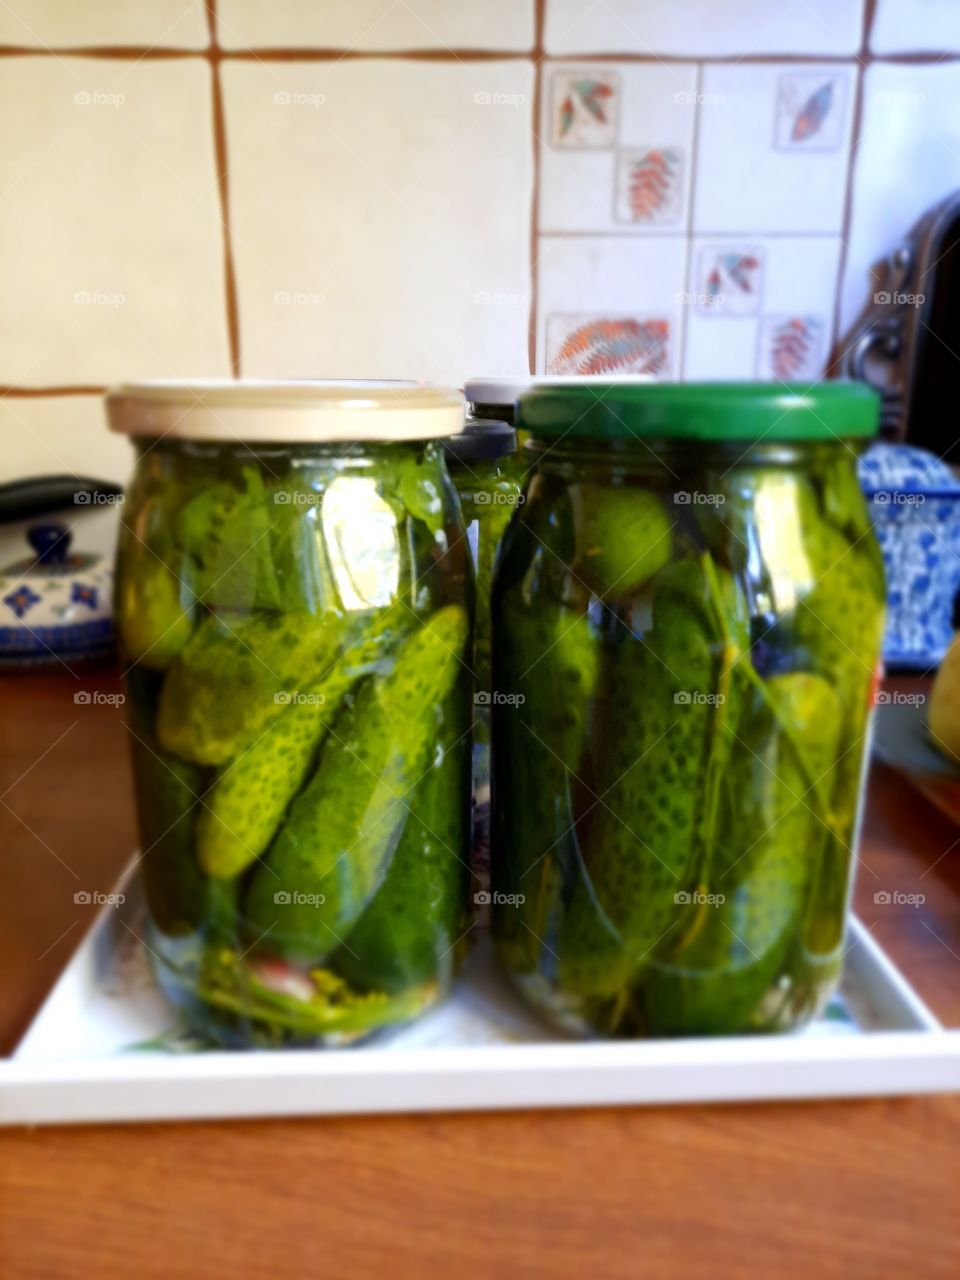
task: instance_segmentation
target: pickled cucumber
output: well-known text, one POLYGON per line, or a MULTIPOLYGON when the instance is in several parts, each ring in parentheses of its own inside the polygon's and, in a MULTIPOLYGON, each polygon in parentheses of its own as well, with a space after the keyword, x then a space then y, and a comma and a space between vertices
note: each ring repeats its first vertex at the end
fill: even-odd
POLYGON ((344 625, 334 614, 320 618, 257 614, 230 620, 211 615, 202 623, 168 671, 159 702, 158 735, 164 748, 198 764, 222 765, 251 743, 282 712, 289 694, 313 683, 329 664, 343 635, 344 625))
POLYGON ((397 615, 389 609, 378 616, 367 632, 339 658, 315 685, 283 695, 290 701, 254 743, 228 765, 204 799, 204 807, 197 824, 197 855, 205 871, 211 876, 228 877, 240 874, 265 851, 290 803, 304 781, 319 744, 336 716, 345 694, 381 653, 397 615))
POLYGON ((193 850, 194 824, 203 788, 201 774, 195 767, 152 746, 138 735, 132 739, 135 787, 141 843, 140 868, 155 927, 172 938, 187 935, 202 927, 206 908, 206 884, 193 850))
POLYGON ((783 970, 787 953, 798 930, 818 851, 829 834, 832 811, 821 809, 824 793, 810 783, 821 783, 836 758, 842 728, 839 704, 831 685, 818 676, 801 673, 771 678, 766 687, 767 698, 755 698, 738 730, 742 746, 724 783, 726 801, 712 878, 680 905, 691 923, 674 931, 675 944, 665 958, 652 961, 642 989, 643 1025, 650 1034, 735 1034, 768 1021, 773 1010, 764 1006, 764 998, 784 998, 771 989, 783 970))
MULTIPOLYGON (((623 727, 606 742, 598 775, 609 781, 585 831, 583 873, 573 892, 560 937, 560 980, 567 990, 593 995, 616 995, 639 970, 674 924, 676 894, 690 890, 700 853, 705 780, 710 761, 712 729, 730 712, 726 701, 715 696, 725 637, 704 603, 707 590, 698 562, 671 564, 651 585, 653 625, 641 644, 628 637, 612 660, 608 702, 623 727)), ((717 733, 715 750, 727 752, 730 739, 717 733)))
MULTIPOLYGON (((454 971, 457 945, 461 935, 461 906, 469 867, 465 861, 467 818, 463 802, 469 775, 469 751, 467 740, 447 746, 439 763, 435 763, 416 788, 395 854, 378 890, 329 965, 357 989, 394 993, 431 980, 435 974, 454 971)), ((437 707, 437 736, 442 736, 442 711, 437 707)))
POLYGON ((574 570, 600 598, 628 595, 671 559, 671 526, 658 495, 645 489, 624 487, 612 488, 584 485, 575 490, 574 505, 577 528, 577 553, 574 570))
POLYGON ((401 644, 390 674, 371 677, 336 722, 313 777, 295 801, 263 864, 256 868, 245 901, 246 916, 254 939, 269 935, 269 950, 317 964, 343 940, 373 895, 388 868, 404 825, 406 810, 403 801, 425 771, 434 745, 433 718, 435 705, 446 697, 461 668, 460 656, 467 636, 467 615, 459 606, 446 606, 401 644))
POLYGON ((123 657, 147 667, 162 670, 169 666, 188 642, 192 631, 191 611, 181 604, 182 587, 165 565, 146 549, 140 549, 135 545, 128 545, 122 554, 128 557, 128 570, 117 593, 116 612, 120 646, 123 657))
POLYGON ((498 884, 504 900, 494 906, 498 946, 509 953, 509 963, 521 972, 533 971, 540 962, 551 965, 555 948, 556 910, 565 884, 569 884, 577 866, 575 804, 599 670, 600 644, 587 615, 550 607, 531 611, 515 609, 494 660, 498 696, 513 699, 494 705, 494 752, 515 743, 506 768, 498 770, 494 802, 498 835, 498 884))

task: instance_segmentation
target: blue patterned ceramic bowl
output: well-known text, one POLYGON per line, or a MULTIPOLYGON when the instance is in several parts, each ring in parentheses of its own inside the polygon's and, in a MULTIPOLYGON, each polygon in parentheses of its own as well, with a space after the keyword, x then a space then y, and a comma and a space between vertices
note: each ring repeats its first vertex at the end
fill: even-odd
POLYGON ((883 654, 888 666, 924 670, 939 663, 953 635, 954 606, 960 586, 960 484, 947 464, 928 451, 905 445, 876 444, 860 459, 860 478, 884 557, 888 590, 888 615, 883 654))

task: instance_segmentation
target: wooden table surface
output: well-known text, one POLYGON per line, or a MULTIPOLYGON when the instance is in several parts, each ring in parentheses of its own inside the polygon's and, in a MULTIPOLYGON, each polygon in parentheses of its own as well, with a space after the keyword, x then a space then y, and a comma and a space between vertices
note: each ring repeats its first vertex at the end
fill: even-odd
MULTIPOLYGON (((195 1276, 210 1280, 312 1276, 599 1277, 905 1277, 960 1277, 960 1096, 855 1102, 242 1122, 0 1131, 0 1279, 131 1280, 195 1276)), ((125 731, 116 705, 95 699, 120 689, 111 672, 66 676, 0 677, 0 1053, 9 1053, 90 921, 92 909, 73 902, 76 890, 108 890, 135 843, 125 731)), ((960 1024, 960 834, 893 772, 873 769, 856 908, 936 1013, 951 1026, 960 1024), (925 894, 922 907, 874 904, 881 890, 925 894)))

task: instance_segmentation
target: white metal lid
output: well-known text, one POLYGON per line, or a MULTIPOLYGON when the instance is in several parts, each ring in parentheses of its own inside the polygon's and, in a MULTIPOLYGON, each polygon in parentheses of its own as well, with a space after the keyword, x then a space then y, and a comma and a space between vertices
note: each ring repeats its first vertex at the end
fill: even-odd
POLYGON ((518 374, 512 377, 496 378, 474 378, 467 381, 464 386, 464 394, 467 402, 502 407, 514 405, 519 396, 529 388, 535 380, 532 374, 518 374))
POLYGON ((108 391, 105 402, 109 427, 112 431, 138 436, 194 440, 264 442, 279 444, 302 444, 345 441, 410 441, 449 437, 463 431, 464 397, 452 388, 400 381, 268 380, 223 380, 201 381, 154 380, 121 385, 108 391))

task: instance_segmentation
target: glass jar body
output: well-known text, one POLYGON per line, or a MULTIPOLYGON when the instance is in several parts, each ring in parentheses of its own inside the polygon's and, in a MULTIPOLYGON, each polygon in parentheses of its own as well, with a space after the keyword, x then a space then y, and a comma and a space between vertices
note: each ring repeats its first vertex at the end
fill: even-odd
POLYGON ((159 981, 202 1039, 230 1045, 313 1045, 345 1043, 414 1016, 447 990, 459 957, 469 836, 469 634, 473 591, 456 500, 437 447, 423 444, 269 447, 164 441, 143 446, 123 514, 117 565, 117 632, 127 674, 129 718, 152 954, 159 981))
POLYGON ((518 519, 504 540, 493 596, 494 671, 493 920, 499 960, 530 1000, 566 1029, 583 1034, 632 1035, 731 1034, 796 1026, 822 1009, 840 974, 867 722, 879 657, 883 617, 883 570, 856 477, 854 455, 844 443, 743 446, 650 441, 646 444, 555 445, 543 451, 518 519))

